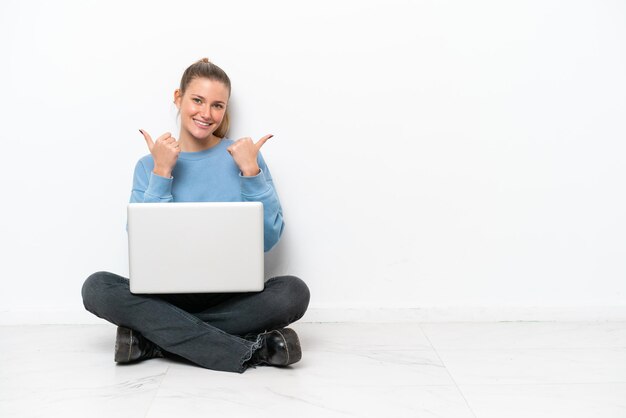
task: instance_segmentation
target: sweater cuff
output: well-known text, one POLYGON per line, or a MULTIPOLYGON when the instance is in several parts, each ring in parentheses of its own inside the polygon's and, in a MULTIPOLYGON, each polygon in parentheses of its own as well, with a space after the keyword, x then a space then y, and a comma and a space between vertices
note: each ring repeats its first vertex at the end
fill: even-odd
POLYGON ((270 188, 266 180, 263 170, 262 170, 255 176, 244 176, 240 173, 242 195, 252 196, 261 195, 270 188))
POLYGON ((168 178, 160 176, 152 172, 151 171, 149 182, 147 189, 145 193, 150 195, 155 196, 162 198, 166 198, 171 196, 171 192, 173 177, 168 178))

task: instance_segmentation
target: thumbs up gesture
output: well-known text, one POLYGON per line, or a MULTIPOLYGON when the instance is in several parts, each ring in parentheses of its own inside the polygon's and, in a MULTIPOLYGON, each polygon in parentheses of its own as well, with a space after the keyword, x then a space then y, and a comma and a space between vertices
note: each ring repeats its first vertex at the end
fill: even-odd
POLYGON ((239 139, 229 146, 227 150, 230 154, 241 171, 242 175, 247 176, 256 176, 260 171, 257 161, 257 156, 260 149, 273 135, 266 135, 257 142, 255 144, 250 137, 246 137, 239 139))
POLYGON ((179 142, 169 133, 165 133, 153 141, 150 135, 146 132, 140 129, 140 131, 143 135, 154 161, 154 168, 153 172, 158 175, 169 178, 176 164, 180 151, 179 142))

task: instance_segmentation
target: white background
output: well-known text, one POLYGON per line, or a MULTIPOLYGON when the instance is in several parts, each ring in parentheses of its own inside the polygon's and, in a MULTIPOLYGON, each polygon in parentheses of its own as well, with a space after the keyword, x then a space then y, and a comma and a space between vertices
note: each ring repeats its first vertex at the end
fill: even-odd
POLYGON ((287 225, 283 239, 267 258, 268 275, 293 273, 308 282, 312 295, 309 318, 338 318, 332 314, 352 309, 356 318, 378 309, 417 310, 420 318, 466 318, 469 312, 490 312, 491 319, 541 312, 575 312, 626 317, 626 197, 624 191, 626 143, 626 4, 622 1, 341 1, 290 2, 286 1, 159 2, 151 1, 3 1, 0 6, 0 72, 3 182, 0 223, 1 278, 0 320, 88 322, 92 316, 83 310, 79 289, 88 274, 101 270, 127 274, 125 216, 135 161, 148 152, 139 127, 157 136, 166 131, 178 133, 173 94, 184 68, 205 55, 226 70, 233 83, 231 137, 276 135, 262 148, 282 202, 287 225))

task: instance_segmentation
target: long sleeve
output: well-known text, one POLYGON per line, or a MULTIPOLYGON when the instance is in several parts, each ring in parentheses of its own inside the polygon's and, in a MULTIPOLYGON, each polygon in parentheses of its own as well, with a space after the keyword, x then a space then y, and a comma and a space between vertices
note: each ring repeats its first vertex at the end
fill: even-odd
POLYGON ((166 178, 155 174, 145 166, 141 159, 136 164, 134 173, 132 190, 130 199, 130 203, 148 203, 173 202, 172 189, 172 184, 173 178, 166 178))
POLYGON ((269 251, 279 240, 282 234, 284 227, 284 223, 281 205, 274 187, 272 178, 268 168, 260 154, 259 155, 259 166, 261 170, 259 174, 255 176, 247 177, 240 175, 241 183, 242 197, 243 201, 259 201, 263 203, 264 213, 264 248, 265 252, 269 251))

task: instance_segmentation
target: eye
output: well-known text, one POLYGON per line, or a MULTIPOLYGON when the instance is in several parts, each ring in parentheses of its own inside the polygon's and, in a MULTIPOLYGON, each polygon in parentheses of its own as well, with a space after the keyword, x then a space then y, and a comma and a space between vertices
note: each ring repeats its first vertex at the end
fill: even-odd
POLYGON ((192 98, 193 101, 197 104, 201 104, 202 102, 202 100, 198 98, 192 98))
POLYGON ((215 108, 219 109, 223 109, 224 106, 222 104, 218 103, 217 103, 213 105, 215 108))

